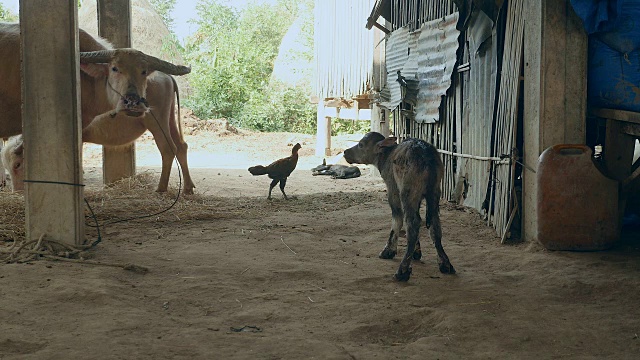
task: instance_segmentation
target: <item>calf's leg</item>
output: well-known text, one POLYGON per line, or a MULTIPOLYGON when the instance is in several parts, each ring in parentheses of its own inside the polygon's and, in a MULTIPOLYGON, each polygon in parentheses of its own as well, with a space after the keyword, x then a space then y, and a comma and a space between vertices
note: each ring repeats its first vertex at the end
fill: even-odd
POLYGON ((411 263, 415 253, 417 243, 419 242, 419 232, 421 221, 419 213, 419 200, 417 205, 412 203, 409 191, 401 193, 404 216, 404 220, 406 225, 407 237, 407 247, 406 252, 394 277, 395 280, 400 281, 408 281, 410 277, 412 269, 411 268, 411 263))
POLYGON ((392 214, 392 226, 386 246, 379 255, 379 258, 386 259, 393 259, 397 253, 398 237, 403 226, 403 220, 402 205, 396 189, 395 193, 390 190, 388 192, 388 202, 391 208, 392 214))
POLYGON ((441 241, 442 236, 440 219, 439 216, 439 205, 440 191, 437 190, 427 198, 427 210, 431 220, 430 233, 430 237, 433 243, 437 253, 437 259, 440 272, 447 274, 455 274, 455 270, 443 248, 441 241))

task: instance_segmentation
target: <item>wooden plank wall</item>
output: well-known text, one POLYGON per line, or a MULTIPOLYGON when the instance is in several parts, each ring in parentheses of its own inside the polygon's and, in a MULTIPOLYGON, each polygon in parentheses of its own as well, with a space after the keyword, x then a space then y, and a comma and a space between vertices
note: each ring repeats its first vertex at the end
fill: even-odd
MULTIPOLYGON (((518 120, 518 112, 520 81, 523 55, 524 35, 524 0, 511 0, 508 7, 501 75, 500 93, 497 105, 495 139, 493 156, 498 157, 506 155, 519 156, 519 151, 514 151, 518 120)), ((504 237, 509 230, 517 209, 515 184, 515 161, 494 163, 493 172, 494 181, 491 188, 494 208, 489 211, 492 222, 499 236, 504 237)))

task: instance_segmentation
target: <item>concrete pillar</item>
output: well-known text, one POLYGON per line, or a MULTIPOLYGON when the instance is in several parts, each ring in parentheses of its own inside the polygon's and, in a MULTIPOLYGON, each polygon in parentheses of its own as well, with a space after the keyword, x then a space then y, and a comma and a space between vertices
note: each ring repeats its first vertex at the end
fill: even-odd
POLYGON ((324 101, 320 100, 318 104, 317 111, 317 123, 316 146, 316 150, 315 152, 316 156, 331 156, 331 117, 325 116, 325 110, 324 101))
POLYGON ((25 178, 33 182, 25 183, 26 223, 26 238, 31 241, 46 233, 47 238, 79 246, 84 240, 83 188, 72 184, 82 184, 81 151, 81 127, 79 97, 79 82, 77 16, 77 0, 20 0, 20 11, 22 74, 22 92, 23 104, 22 111, 26 169, 25 178), (67 184, 51 183, 41 183, 36 181, 62 182, 67 184))
MULTIPOLYGON (((130 0, 97 0, 98 26, 99 35, 109 40, 116 48, 127 48, 131 47, 131 9, 130 0)), ((121 179, 135 175, 136 168, 135 155, 135 143, 127 146, 113 147, 103 146, 103 180, 105 184, 109 184, 121 179)))

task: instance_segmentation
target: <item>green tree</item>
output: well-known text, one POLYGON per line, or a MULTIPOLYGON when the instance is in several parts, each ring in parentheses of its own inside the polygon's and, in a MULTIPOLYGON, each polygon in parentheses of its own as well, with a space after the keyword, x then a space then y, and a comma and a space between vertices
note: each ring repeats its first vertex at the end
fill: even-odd
POLYGON ((174 24, 174 20, 171 14, 174 9, 176 4, 176 0, 148 0, 158 14, 161 16, 165 24, 170 31, 172 31, 174 24))
POLYGON ((200 117, 216 117, 237 118, 248 101, 262 92, 268 85, 278 47, 287 28, 292 21, 292 15, 283 11, 279 5, 251 4, 239 11, 216 0, 200 0, 197 6, 199 16, 197 33, 190 38, 185 46, 185 58, 193 67, 190 79, 193 93, 188 103, 200 117))
MULTIPOLYGON (((313 41, 313 0, 279 0, 275 5, 252 3, 239 10, 229 6, 222 0, 200 0, 197 5, 198 19, 196 33, 187 40, 184 50, 185 60, 193 67, 190 76, 191 93, 185 102, 201 118, 227 118, 236 125, 266 131, 293 131, 312 132, 315 127, 315 108, 309 104, 310 80, 300 85, 286 85, 271 78, 275 61, 284 35, 302 10, 308 16, 305 27, 307 41, 313 41)), ((312 60, 313 51, 300 55, 312 60)))
POLYGON ((1 21, 10 22, 17 22, 18 20, 18 16, 9 9, 4 7, 1 3, 0 5, 0 19, 1 21))

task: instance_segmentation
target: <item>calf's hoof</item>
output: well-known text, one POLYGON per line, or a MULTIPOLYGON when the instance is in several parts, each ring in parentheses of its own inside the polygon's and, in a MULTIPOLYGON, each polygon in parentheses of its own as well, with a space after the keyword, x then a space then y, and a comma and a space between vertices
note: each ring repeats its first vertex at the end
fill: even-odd
POLYGON ((453 266, 448 262, 444 263, 439 264, 439 269, 441 273, 448 274, 455 274, 456 272, 453 266))
POLYGON ((407 269, 403 271, 400 267, 396 273, 395 272, 394 277, 393 277, 395 281, 404 282, 408 281, 410 277, 412 270, 411 266, 407 268, 407 269))
POLYGON ((412 257, 415 260, 420 260, 422 258, 422 254, 421 250, 415 250, 412 257))
POLYGON ((183 193, 185 194, 183 195, 194 195, 194 189, 192 188, 190 189, 184 189, 183 193))
POLYGON ((386 248, 379 254, 379 258, 384 259, 393 259, 397 253, 395 250, 391 250, 387 248, 386 248))

